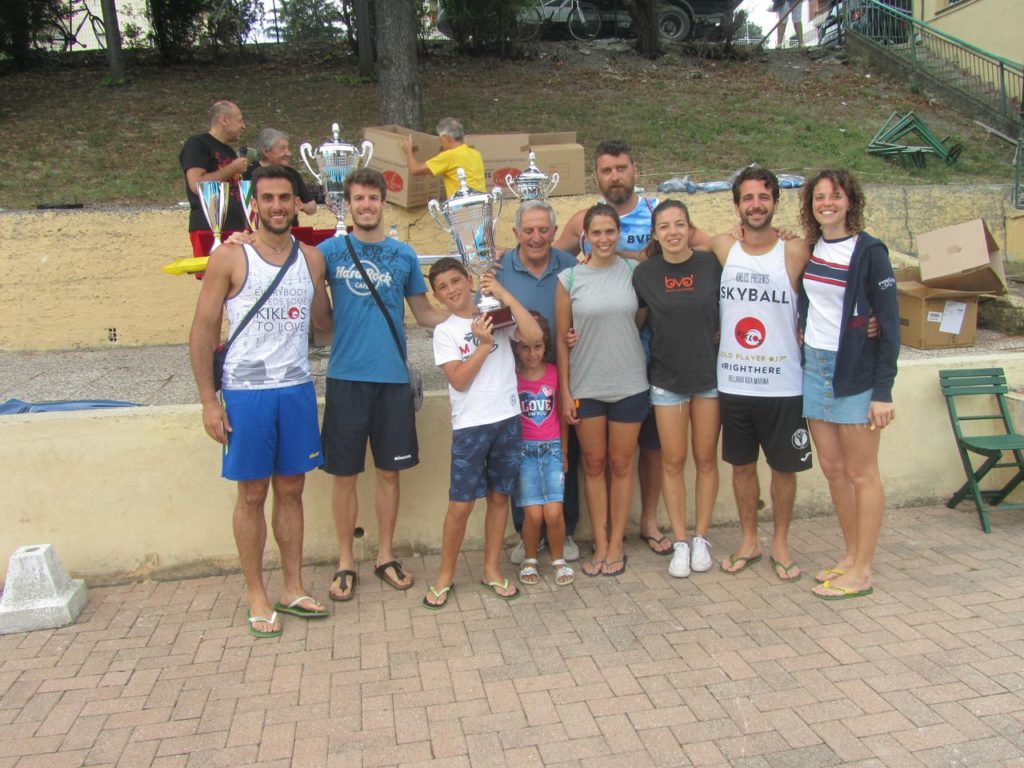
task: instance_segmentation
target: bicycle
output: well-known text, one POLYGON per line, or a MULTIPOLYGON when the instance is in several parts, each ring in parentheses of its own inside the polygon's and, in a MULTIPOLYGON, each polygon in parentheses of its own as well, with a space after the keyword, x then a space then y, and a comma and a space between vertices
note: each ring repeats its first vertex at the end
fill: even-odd
POLYGON ((524 9, 518 14, 516 22, 516 37, 521 42, 527 42, 537 38, 544 27, 556 23, 566 23, 570 34, 579 41, 588 41, 597 38, 601 28, 601 13, 596 6, 583 0, 538 0, 537 4, 524 9), (567 5, 569 10, 562 13, 567 5))
POLYGON ((79 41, 79 37, 88 23, 99 49, 105 49, 106 45, 105 25, 102 17, 97 15, 90 9, 86 0, 69 0, 66 4, 62 4, 60 11, 53 19, 53 23, 55 34, 52 41, 63 52, 73 51, 76 47, 87 48, 87 44, 79 41))

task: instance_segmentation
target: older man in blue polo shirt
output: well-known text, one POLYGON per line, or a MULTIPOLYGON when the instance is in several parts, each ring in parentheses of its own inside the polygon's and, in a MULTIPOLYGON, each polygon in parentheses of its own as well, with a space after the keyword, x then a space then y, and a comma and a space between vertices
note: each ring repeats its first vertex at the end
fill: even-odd
MULTIPOLYGON (((547 321, 552 332, 555 328, 555 291, 558 273, 578 263, 575 257, 552 246, 557 230, 555 211, 543 200, 530 200, 521 204, 516 212, 513 231, 518 245, 503 255, 502 268, 497 271, 497 279, 529 310, 539 312, 547 321)), ((563 509, 566 526, 566 538, 564 555, 567 560, 578 560, 580 550, 572 538, 579 517, 579 496, 577 474, 579 459, 579 444, 574 430, 569 430, 568 462, 563 509)), ((520 564, 525 556, 523 544, 521 540, 509 555, 513 563, 520 564)), ((521 531, 523 520, 522 508, 513 508, 513 521, 517 531, 521 531)))

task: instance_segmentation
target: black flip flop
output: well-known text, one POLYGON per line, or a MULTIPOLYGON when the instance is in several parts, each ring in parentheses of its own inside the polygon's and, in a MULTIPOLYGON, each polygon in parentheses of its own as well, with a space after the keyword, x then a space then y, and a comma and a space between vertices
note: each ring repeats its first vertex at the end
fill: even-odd
POLYGON ((407 576, 402 569, 400 561, 392 560, 377 566, 374 570, 374 574, 381 580, 396 590, 403 591, 409 589, 413 586, 413 580, 410 579, 409 584, 404 584, 391 576, 387 570, 393 568, 397 579, 403 579, 407 576))
POLYGON ((655 554, 661 556, 669 556, 673 554, 674 549, 671 545, 667 550, 656 550, 653 545, 661 544, 663 542, 672 542, 664 535, 660 535, 659 537, 647 536, 640 534, 639 538, 646 543, 650 551, 655 554))
POLYGON ((337 570, 332 581, 339 580, 339 587, 343 590, 348 590, 348 595, 339 597, 329 590, 328 595, 331 600, 335 602, 346 602, 352 600, 354 596, 354 590, 358 579, 358 575, 355 571, 349 570, 337 570))

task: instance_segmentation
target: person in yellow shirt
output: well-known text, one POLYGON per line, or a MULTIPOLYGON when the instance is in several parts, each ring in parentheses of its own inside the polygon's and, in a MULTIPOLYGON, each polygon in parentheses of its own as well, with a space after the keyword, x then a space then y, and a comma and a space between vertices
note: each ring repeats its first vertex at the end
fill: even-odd
POLYGON ((486 191, 486 185, 483 159, 481 153, 465 143, 463 126, 456 118, 446 117, 439 122, 435 130, 439 137, 442 149, 440 153, 424 162, 419 161, 414 157, 412 137, 408 136, 402 141, 410 172, 414 175, 428 175, 443 176, 446 197, 451 198, 459 188, 457 169, 461 167, 465 172, 468 187, 475 191, 482 192, 486 191))

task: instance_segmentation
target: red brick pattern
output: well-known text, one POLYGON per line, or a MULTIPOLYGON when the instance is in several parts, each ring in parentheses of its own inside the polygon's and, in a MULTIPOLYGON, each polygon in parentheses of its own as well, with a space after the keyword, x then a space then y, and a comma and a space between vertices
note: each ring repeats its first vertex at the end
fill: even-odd
MULTIPOLYGON (((255 640, 247 634, 240 576, 93 588, 87 609, 73 628, 0 637, 0 768, 274 766, 305 768, 561 768, 907 766, 1024 766, 1024 517, 995 513, 992 535, 981 534, 973 512, 931 507, 897 511, 888 515, 877 562, 875 596, 826 604, 810 595, 811 574, 839 553, 840 535, 830 515, 793 524, 793 553, 808 575, 796 585, 777 581, 766 559, 737 577, 715 570, 679 581, 631 534, 627 572, 618 579, 578 577, 572 588, 556 588, 543 562, 543 581, 510 605, 479 589, 480 552, 464 554, 449 607, 433 614, 420 607, 423 586, 437 565, 437 556, 406 559, 419 585, 405 594, 388 589, 372 576, 370 563, 362 563, 356 601, 331 605, 334 616, 320 623, 284 616, 285 635, 277 640, 255 640)), ((739 539, 735 527, 712 530, 715 555, 722 558, 739 539)), ((308 568, 307 583, 323 598, 334 569, 308 568)), ((271 573, 271 594, 280 587, 279 573, 271 573)), ((766 547, 770 540, 770 522, 761 532, 766 547)))

